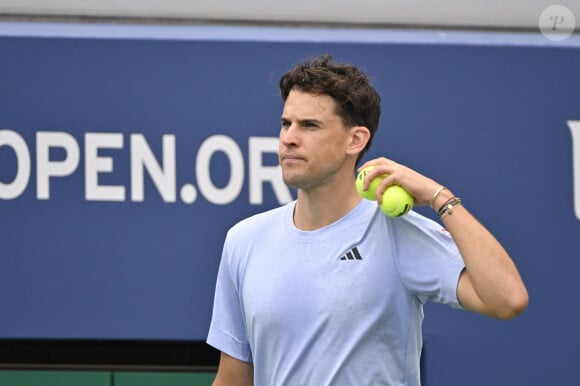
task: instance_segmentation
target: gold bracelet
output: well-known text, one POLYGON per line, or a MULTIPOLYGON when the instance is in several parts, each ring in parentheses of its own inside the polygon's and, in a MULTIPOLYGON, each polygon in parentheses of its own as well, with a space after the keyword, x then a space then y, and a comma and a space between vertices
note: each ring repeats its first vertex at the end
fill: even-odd
POLYGON ((442 186, 440 186, 435 192, 432 197, 430 201, 430 206, 434 209, 435 200, 436 200, 438 196, 443 190, 447 189, 446 187, 442 186))

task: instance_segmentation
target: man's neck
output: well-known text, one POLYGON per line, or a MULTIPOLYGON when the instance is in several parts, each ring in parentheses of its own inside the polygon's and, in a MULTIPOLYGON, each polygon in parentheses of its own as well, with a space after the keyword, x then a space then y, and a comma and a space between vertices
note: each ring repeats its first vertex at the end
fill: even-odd
POLYGON ((298 190, 298 198, 294 213, 294 222, 296 227, 302 230, 309 231, 318 229, 337 221, 353 209, 362 199, 356 190, 353 177, 352 183, 348 182, 340 185, 323 186, 311 191, 298 190))

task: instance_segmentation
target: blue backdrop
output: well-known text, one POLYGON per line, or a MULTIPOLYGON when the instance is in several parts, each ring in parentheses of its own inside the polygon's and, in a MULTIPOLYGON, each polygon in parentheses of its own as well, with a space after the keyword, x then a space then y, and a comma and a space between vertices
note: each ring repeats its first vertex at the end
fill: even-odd
POLYGON ((580 309, 572 298, 580 291, 580 221, 574 214, 573 140, 567 121, 580 120, 580 46, 470 42, 447 44, 443 41, 279 41, 231 39, 123 39, 2 36, 0 44, 0 339, 23 338, 91 339, 204 340, 209 323, 217 267, 226 230, 238 220, 286 201, 294 194, 279 186, 275 152, 281 106, 276 82, 288 67, 308 56, 331 52, 336 59, 356 63, 370 74, 383 99, 383 117, 370 157, 385 155, 431 176, 461 196, 466 206, 503 242, 518 266, 530 292, 530 307, 514 321, 502 322, 438 305, 427 305, 425 327, 427 384, 436 385, 570 385, 580 383, 576 354, 580 343, 580 309))

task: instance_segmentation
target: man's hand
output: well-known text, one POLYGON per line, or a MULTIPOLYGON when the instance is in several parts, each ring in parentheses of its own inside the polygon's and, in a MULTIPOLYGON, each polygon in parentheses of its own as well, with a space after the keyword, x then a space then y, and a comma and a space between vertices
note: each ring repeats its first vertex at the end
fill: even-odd
POLYGON ((369 166, 375 166, 365 177, 364 188, 366 189, 370 183, 376 176, 387 175, 379 185, 377 189, 377 199, 380 205, 382 201, 382 193, 391 185, 400 185, 412 195, 415 199, 415 205, 420 206, 429 204, 434 194, 440 187, 442 186, 433 180, 403 165, 389 159, 382 157, 365 162, 358 170, 359 171, 369 166))

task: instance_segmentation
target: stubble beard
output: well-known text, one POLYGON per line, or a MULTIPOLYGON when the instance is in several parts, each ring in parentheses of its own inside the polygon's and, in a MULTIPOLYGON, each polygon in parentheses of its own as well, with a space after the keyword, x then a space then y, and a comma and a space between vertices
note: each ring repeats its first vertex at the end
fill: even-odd
POLYGON ((337 170, 332 170, 318 171, 318 174, 312 171, 307 170, 303 170, 297 173, 286 173, 282 169, 283 179, 284 183, 289 187, 305 191, 307 191, 325 183, 325 181, 330 180, 337 170))
POLYGON ((301 189, 305 184, 304 178, 302 175, 298 176, 293 174, 294 175, 288 176, 283 170, 283 181, 288 187, 292 188, 301 189))

